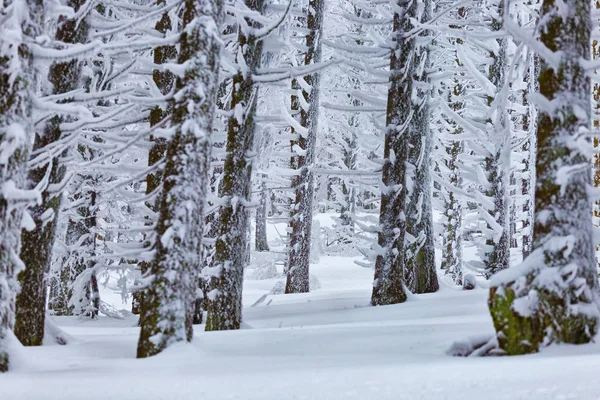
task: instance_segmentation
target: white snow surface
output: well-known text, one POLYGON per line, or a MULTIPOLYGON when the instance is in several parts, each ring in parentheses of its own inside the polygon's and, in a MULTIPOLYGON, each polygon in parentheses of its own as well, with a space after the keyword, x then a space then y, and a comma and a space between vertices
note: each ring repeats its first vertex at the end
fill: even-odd
POLYGON ((196 326, 193 342, 176 344, 160 355, 142 360, 135 359, 139 331, 136 316, 118 320, 102 317, 97 321, 55 316, 52 320, 70 336, 68 346, 13 347, 11 372, 0 375, 0 399, 5 400, 110 400, 200 400, 205 399, 276 400, 343 400, 492 399, 529 400, 570 399, 583 400, 600 398, 600 380, 596 377, 600 366, 600 345, 553 346, 536 355, 513 357, 462 358, 447 356, 446 352, 453 342, 475 337, 492 336, 493 329, 486 305, 487 289, 463 291, 444 285, 439 293, 413 296, 404 304, 380 307, 369 307, 373 271, 354 265, 352 257, 323 257, 310 271, 321 281, 322 288, 309 294, 289 295, 270 295, 251 308, 280 278, 245 281, 244 330, 205 333, 202 326, 196 326))

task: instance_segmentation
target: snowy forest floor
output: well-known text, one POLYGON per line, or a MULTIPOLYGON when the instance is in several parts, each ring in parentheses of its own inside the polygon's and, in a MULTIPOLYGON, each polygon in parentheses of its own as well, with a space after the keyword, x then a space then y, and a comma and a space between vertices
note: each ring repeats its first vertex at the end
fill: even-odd
POLYGON ((82 320, 72 316, 52 319, 74 339, 71 344, 16 349, 12 371, 0 376, 0 398, 8 400, 69 400, 73 399, 166 400, 238 399, 242 400, 343 399, 403 400, 430 399, 526 399, 530 400, 567 399, 599 399, 600 385, 597 373, 600 368, 600 345, 570 346, 554 346, 536 355, 517 357, 464 358, 447 356, 446 352, 453 342, 471 337, 492 334, 493 329, 486 305, 487 289, 465 292, 444 286, 439 293, 411 297, 406 304, 374 308, 369 306, 372 271, 355 265, 349 257, 324 257, 311 269, 321 284, 321 288, 309 294, 293 295, 269 295, 255 306, 251 306, 279 280, 245 280, 244 312, 245 330, 205 333, 202 326, 196 326, 194 341, 190 344, 177 344, 161 355, 142 360, 135 359, 139 329, 135 316, 120 321, 102 317, 98 321, 82 320))

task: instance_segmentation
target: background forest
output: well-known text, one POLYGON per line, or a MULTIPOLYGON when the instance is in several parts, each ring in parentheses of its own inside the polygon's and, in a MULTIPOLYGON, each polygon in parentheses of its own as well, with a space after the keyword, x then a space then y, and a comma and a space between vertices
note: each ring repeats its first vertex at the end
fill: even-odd
MULTIPOLYGON (((290 356, 282 341, 294 341, 293 327, 356 324, 346 342, 328 328, 298 341, 306 371, 313 371, 314 341, 325 340, 337 364, 352 368, 379 360, 424 359, 404 348, 389 353, 396 341, 428 337, 409 346, 431 351, 432 363, 457 362, 439 357, 520 355, 537 352, 553 344, 574 354, 600 353, 593 344, 580 351, 567 345, 594 342, 600 316, 596 232, 600 180, 595 129, 599 126, 600 6, 587 0, 45 0, 2 0, 0 7, 0 367, 0 393, 8 386, 16 398, 41 398, 42 392, 18 392, 33 372, 47 371, 51 358, 63 359, 68 371, 113 353, 127 377, 134 359, 165 353, 168 368, 195 365, 178 342, 193 342, 213 356, 219 382, 232 354, 250 365, 275 354, 290 356), (275 347, 248 355, 253 333, 203 334, 239 329, 290 328, 284 336, 261 339, 275 347), (370 358, 363 359, 356 345, 363 336, 383 339, 370 358), (102 335, 116 335, 105 344, 102 335)), ((243 399, 281 397, 282 386, 269 391, 219 392, 243 399)), ((438 396, 418 387, 405 398, 441 398, 461 386, 440 386, 438 396)), ((337 392, 335 378, 319 392, 301 394, 307 398, 328 398, 337 392)), ((360 390, 338 398, 389 398, 360 390)), ((542 375, 538 387, 555 380, 552 359, 546 359, 550 375, 542 375)), ((121 398, 157 398, 139 388, 121 398)), ((536 357, 510 363, 516 375, 536 357)), ((175 390, 154 396, 189 398, 175 390)), ((572 398, 583 399, 599 391, 585 390, 572 398)), ((491 358, 481 368, 497 369, 491 358)), ((564 355, 550 348, 543 353, 564 355)))

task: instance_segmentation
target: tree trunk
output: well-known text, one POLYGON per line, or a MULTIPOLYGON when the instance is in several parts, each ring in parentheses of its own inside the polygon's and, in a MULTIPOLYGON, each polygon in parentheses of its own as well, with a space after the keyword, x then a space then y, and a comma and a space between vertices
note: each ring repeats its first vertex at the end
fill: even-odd
MULTIPOLYGON (((240 70, 233 78, 230 109, 234 112, 228 121, 226 152, 223 180, 219 189, 219 196, 224 202, 220 209, 218 226, 219 232, 216 239, 214 268, 218 273, 211 275, 207 318, 206 331, 219 330, 239 329, 241 323, 243 274, 248 244, 248 215, 245 204, 250 202, 252 164, 247 155, 252 151, 254 142, 257 86, 253 80, 253 75, 260 66, 262 51, 262 41, 252 34, 248 34, 245 28, 240 25, 238 33, 238 47, 236 57, 237 65, 247 65, 248 71, 240 70)), ((250 9, 260 13, 263 8, 263 0, 247 0, 245 5, 250 9)))
MULTIPOLYGON (((153 80, 162 94, 166 95, 172 90, 175 78, 173 74, 169 71, 163 71, 156 69, 153 72, 153 80)), ((148 165, 152 166, 163 160, 167 147, 167 143, 164 138, 156 137, 150 137, 153 145, 149 152, 148 161, 148 165)), ((177 56, 177 52, 175 46, 158 46, 154 51, 154 63, 158 65, 173 61, 177 56)), ((150 196, 160 185, 162 174, 162 170, 157 172, 148 174, 146 178, 146 194, 150 196)), ((168 13, 165 12, 155 26, 156 31, 164 35, 172 29, 172 24, 168 13)), ((150 117, 150 126, 154 126, 160 123, 168 114, 170 110, 163 110, 157 106, 151 110, 150 117)), ((139 290, 133 294, 132 309, 132 314, 140 314, 141 310, 144 306, 143 295, 143 290, 139 290)), ((154 203, 147 203, 146 205, 151 211, 158 212, 160 197, 158 194, 154 203)), ((142 276, 146 274, 148 270, 148 262, 142 261, 139 265, 142 276)), ((157 6, 164 6, 165 0, 157 0, 157 6)), ((144 246, 153 247, 152 241, 147 241, 144 246)), ((148 221, 148 225, 152 225, 152 221, 148 221)))
POLYGON ((392 35, 394 43, 390 63, 390 87, 388 92, 384 156, 385 162, 382 175, 383 189, 381 196, 380 229, 378 236, 378 243, 381 249, 376 259, 375 276, 371 301, 372 305, 386 305, 404 302, 406 298, 404 287, 404 269, 407 190, 406 179, 408 155, 408 133, 412 115, 412 97, 415 68, 415 39, 402 37, 406 32, 410 32, 414 27, 412 22, 417 16, 417 1, 397 0, 392 35))
MULTIPOLYGON (((492 250, 484 252, 484 259, 485 269, 484 276, 489 279, 493 274, 504 269, 508 268, 510 259, 510 231, 508 207, 508 178, 510 158, 510 134, 508 124, 508 120, 504 103, 496 104, 497 109, 492 111, 492 117, 489 121, 491 129, 488 134, 493 147, 493 152, 485 161, 487 176, 490 188, 486 193, 487 197, 493 199, 494 208, 486 210, 490 218, 494 220, 496 227, 487 224, 493 237, 487 239, 485 244, 492 250)), ((496 96, 502 95, 501 91, 505 85, 506 59, 506 54, 508 42, 507 38, 497 39, 499 48, 498 52, 490 54, 494 62, 490 67, 490 81, 496 88, 496 96)), ((493 5, 498 16, 492 23, 492 30, 497 32, 502 29, 502 20, 504 12, 504 0, 500 0, 498 5, 493 5)), ((495 98, 489 96, 488 105, 492 106, 495 98)))
POLYGON ((260 203, 256 211, 256 217, 255 221, 256 225, 255 230, 255 250, 261 252, 268 252, 269 250, 267 234, 267 215, 268 195, 268 191, 266 181, 266 175, 262 175, 260 185, 260 203))
POLYGON ((31 198, 17 194, 10 187, 21 190, 26 188, 27 163, 30 149, 30 132, 34 131, 32 120, 32 98, 36 80, 32 56, 27 46, 28 41, 34 41, 41 31, 41 18, 44 9, 40 0, 31 0, 19 5, 7 0, 0 7, 0 18, 3 22, 0 26, 0 142, 2 150, 0 154, 0 181, 2 188, 0 194, 0 373, 9 370, 9 357, 6 346, 7 337, 14 326, 16 294, 18 290, 17 275, 20 271, 22 263, 19 259, 21 224, 22 215, 26 204, 31 198), (23 38, 15 36, 15 32, 23 32, 23 38), (14 7, 20 7, 17 13, 14 7))
POLYGON ((592 175, 590 161, 575 143, 581 132, 589 131, 591 118, 590 101, 591 85, 580 59, 590 59, 590 2, 586 0, 568 0, 560 5, 569 13, 562 12, 555 0, 545 0, 542 5, 540 19, 541 42, 556 56, 557 60, 542 60, 539 79, 540 93, 544 100, 552 103, 555 107, 540 107, 537 132, 538 146, 536 169, 534 251, 517 270, 497 274, 490 289, 489 307, 496 330, 500 348, 510 355, 536 352, 543 346, 553 343, 580 344, 590 342, 596 333, 600 311, 598 305, 598 283, 594 253, 593 227, 590 217, 592 203, 588 193, 592 175))
MULTIPOLYGON (((23 230, 21 238, 22 242, 20 257, 26 267, 19 275, 21 290, 16 301, 16 309, 15 334, 22 344, 28 346, 37 346, 42 344, 44 333, 46 306, 46 295, 47 283, 44 276, 49 271, 62 193, 52 193, 47 186, 43 190, 41 203, 30 208, 30 213, 36 223, 36 227, 32 231, 23 230)), ((77 59, 65 62, 56 62, 51 65, 48 79, 53 85, 53 94, 66 93, 79 87, 81 64, 77 59)), ((31 169, 28 175, 28 189, 34 189, 47 178, 47 185, 59 185, 65 177, 65 168, 56 156, 45 165, 31 169)), ((58 26, 56 33, 56 40, 68 43, 86 43, 88 26, 86 20, 77 21, 73 19, 67 19, 58 26)), ((39 150, 59 140, 61 136, 60 124, 65 120, 60 116, 54 116, 45 126, 43 131, 36 134, 33 150, 39 150)), ((76 12, 84 1, 73 0, 68 3, 76 12)))
MULTIPOLYGON (((431 68, 429 58, 429 41, 419 48, 415 64, 420 69, 415 72, 414 79, 424 88, 417 88, 418 101, 413 105, 414 115, 409 126, 409 142, 408 161, 411 166, 412 189, 409 194, 406 217, 406 234, 410 235, 412 242, 407 242, 405 249, 405 270, 406 286, 414 293, 429 293, 437 291, 439 287, 436 270, 432 208, 431 165, 431 156, 433 148, 433 137, 429 126, 430 122, 430 109, 429 105, 432 94, 427 70, 431 68)), ((423 14, 421 18, 422 23, 426 23, 431 17, 431 0, 425 0, 423 14)), ((422 33, 422 37, 429 37, 431 33, 427 31, 422 33)))
MULTIPOLYGON (((292 167, 299 171, 299 175, 293 178, 292 185, 295 191, 295 196, 291 206, 289 227, 291 231, 288 245, 289 251, 286 269, 287 275, 285 293, 304 293, 309 291, 309 274, 314 184, 314 175, 311 170, 315 161, 316 139, 318 128, 320 73, 316 72, 297 79, 293 88, 296 93, 292 98, 292 108, 299 109, 298 117, 302 130, 293 132, 299 136, 297 140, 292 141, 292 151, 298 155, 292 158, 292 167), (304 79, 304 85, 299 85, 300 79, 304 79), (298 101, 301 95, 304 101, 298 101)), ((321 61, 324 5, 324 0, 308 0, 307 23, 308 33, 306 37, 306 50, 304 65, 312 65, 321 61)))
POLYGON ((220 61, 220 40, 216 33, 223 19, 223 3, 217 0, 186 0, 183 6, 178 64, 186 64, 185 74, 175 82, 179 93, 174 101, 171 121, 176 130, 168 144, 157 228, 156 254, 149 271, 154 278, 144 295, 144 306, 141 311, 141 328, 137 354, 138 358, 148 357, 159 353, 173 343, 192 339, 194 307, 197 287, 197 272, 201 264, 200 260, 204 223, 204 204, 208 187, 212 124, 215 109, 220 61))
MULTIPOLYGON (((527 99, 528 93, 523 93, 524 103, 522 104, 527 105, 528 110, 523 123, 523 130, 528 133, 532 133, 531 137, 523 146, 523 151, 526 155, 524 162, 524 168, 523 173, 525 176, 522 180, 521 192, 525 199, 522 210, 524 215, 523 221, 522 250, 522 255, 523 259, 527 258, 532 250, 532 244, 534 217, 534 198, 535 176, 534 166, 535 164, 537 143, 535 134, 537 127, 536 119, 537 113, 536 105, 529 104, 527 99)), ((531 54, 525 80, 529 82, 528 89, 529 93, 534 93, 539 90, 537 79, 539 75, 539 57, 531 54)))

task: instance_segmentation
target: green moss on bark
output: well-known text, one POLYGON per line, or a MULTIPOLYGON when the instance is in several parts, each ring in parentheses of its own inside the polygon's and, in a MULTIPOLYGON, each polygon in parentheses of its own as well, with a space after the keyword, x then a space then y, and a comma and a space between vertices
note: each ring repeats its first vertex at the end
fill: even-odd
POLYGON ((531 353, 539 350, 540 344, 543 340, 543 332, 540 328, 541 325, 537 319, 524 317, 515 312, 512 307, 515 299, 515 291, 509 287, 504 287, 501 289, 494 287, 490 291, 490 296, 488 302, 493 322, 495 327, 500 348, 504 350, 507 355, 514 355, 531 353))

